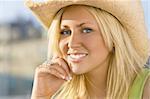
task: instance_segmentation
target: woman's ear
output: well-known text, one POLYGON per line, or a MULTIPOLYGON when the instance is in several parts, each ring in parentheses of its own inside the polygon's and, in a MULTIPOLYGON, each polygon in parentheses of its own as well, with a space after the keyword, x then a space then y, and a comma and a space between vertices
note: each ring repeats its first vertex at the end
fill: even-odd
POLYGON ((115 47, 112 48, 112 53, 115 53, 115 47))

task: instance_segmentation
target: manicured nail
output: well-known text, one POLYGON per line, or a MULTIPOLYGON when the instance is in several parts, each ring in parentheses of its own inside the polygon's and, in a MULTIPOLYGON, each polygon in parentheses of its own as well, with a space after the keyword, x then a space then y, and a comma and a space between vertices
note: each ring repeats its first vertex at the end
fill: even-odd
POLYGON ((65 79, 68 81, 69 79, 68 75, 65 79))
POLYGON ((69 81, 73 78, 71 76, 67 76, 66 79, 68 81, 69 81))
POLYGON ((62 79, 65 79, 65 76, 61 75, 60 75, 62 79))
POLYGON ((72 80, 72 78, 73 77, 69 76, 69 80, 72 80))

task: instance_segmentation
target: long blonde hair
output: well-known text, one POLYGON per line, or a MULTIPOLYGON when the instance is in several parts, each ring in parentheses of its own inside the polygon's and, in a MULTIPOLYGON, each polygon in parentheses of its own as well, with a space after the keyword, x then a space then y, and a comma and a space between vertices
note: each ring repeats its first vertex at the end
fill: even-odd
MULTIPOLYGON (((129 90, 133 82, 134 78, 138 72, 141 68, 143 63, 143 61, 137 53, 131 41, 127 31, 126 30, 118 20, 114 16, 107 12, 103 10, 94 7, 86 6, 87 10, 94 16, 98 24, 102 34, 105 44, 109 49, 112 53, 111 52, 111 57, 109 62, 109 66, 107 80, 107 86, 106 99, 127 99, 129 94, 129 90)), ((87 85, 86 85, 88 80, 84 74, 81 75, 74 75, 72 80, 70 82, 66 82, 54 96, 53 98, 58 99, 69 99, 78 99, 83 96, 87 99, 93 98, 91 97, 90 97, 87 89, 87 85)), ((49 36, 48 34, 49 39, 49 43, 48 56, 49 60, 55 54, 60 54, 59 47, 58 48, 60 33, 60 24, 61 18, 65 8, 62 8, 56 15, 53 20, 49 30, 49 36)))

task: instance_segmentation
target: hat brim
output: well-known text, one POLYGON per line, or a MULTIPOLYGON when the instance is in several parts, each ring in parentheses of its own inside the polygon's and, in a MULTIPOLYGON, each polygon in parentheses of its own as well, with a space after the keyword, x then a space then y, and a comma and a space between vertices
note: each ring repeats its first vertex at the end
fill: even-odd
POLYGON ((143 10, 140 0, 47 0, 49 1, 41 2, 37 2, 27 1, 26 4, 32 11, 34 14, 40 21, 47 30, 50 26, 53 19, 55 15, 61 8, 71 5, 77 5, 75 4, 82 5, 86 5, 96 7, 104 10, 110 13, 118 19, 125 29, 126 29, 131 40, 133 45, 137 51, 140 56, 145 60, 147 59, 148 55, 148 40, 147 31, 145 26, 143 10))

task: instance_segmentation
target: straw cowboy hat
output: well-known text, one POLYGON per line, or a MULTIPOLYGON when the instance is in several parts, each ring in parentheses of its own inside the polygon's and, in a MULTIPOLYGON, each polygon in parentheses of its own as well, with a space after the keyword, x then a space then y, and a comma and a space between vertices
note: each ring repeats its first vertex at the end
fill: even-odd
POLYGON ((39 2, 28 0, 25 4, 27 5, 34 14, 41 22, 46 29, 48 29, 50 26, 54 16, 61 8, 71 5, 75 5, 76 4, 93 6, 104 10, 110 13, 116 17, 121 23, 123 26, 128 32, 128 34, 131 40, 133 45, 140 56, 142 58, 146 61, 146 60, 148 56, 148 40, 147 31, 145 26, 143 10, 140 0, 50 0, 39 2))

